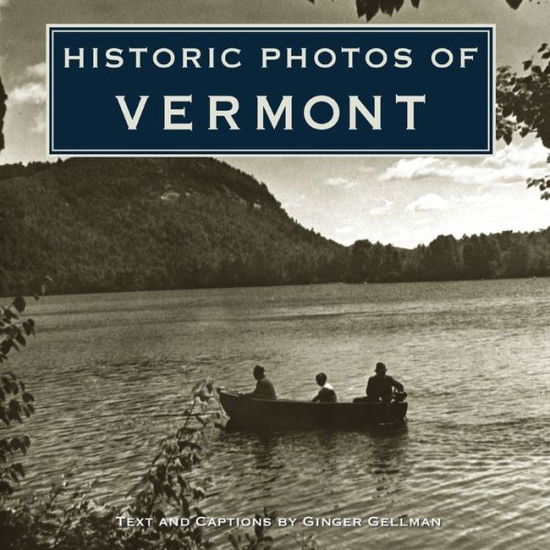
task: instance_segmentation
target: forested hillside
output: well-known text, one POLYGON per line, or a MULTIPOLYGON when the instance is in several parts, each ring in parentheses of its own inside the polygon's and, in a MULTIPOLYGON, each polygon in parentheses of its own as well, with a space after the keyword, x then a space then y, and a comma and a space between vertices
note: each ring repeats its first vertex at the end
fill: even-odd
POLYGON ((214 159, 72 159, 64 162, 0 166, 0 295, 26 292, 45 276, 51 277, 50 291, 56 293, 286 284, 344 281, 357 283, 543 276, 550 276, 550 229, 531 233, 504 233, 466 237, 439 236, 428 245, 409 250, 362 240, 347 248, 305 229, 289 217, 264 185, 242 172, 214 159))
POLYGON ((349 270, 347 276, 350 282, 428 281, 470 279, 510 278, 517 277, 550 276, 550 228, 541 231, 526 233, 516 233, 509 231, 488 235, 483 234, 457 239, 452 236, 439 236, 427 246, 419 246, 412 250, 398 249, 389 245, 374 244, 366 240, 358 241, 352 246, 349 270))
POLYGON ((264 185, 244 173, 216 160, 200 159, 72 159, 54 164, 32 163, 26 168, 20 165, 0 166, 0 294, 12 294, 32 287, 37 278, 47 275, 52 278, 51 291, 57 293, 245 285, 285 284, 342 280, 347 262, 346 248, 305 229, 290 219, 264 185))

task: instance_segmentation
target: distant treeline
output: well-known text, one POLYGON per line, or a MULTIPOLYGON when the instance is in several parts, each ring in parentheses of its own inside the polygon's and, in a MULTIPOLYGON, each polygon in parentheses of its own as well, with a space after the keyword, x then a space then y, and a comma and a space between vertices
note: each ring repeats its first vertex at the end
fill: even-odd
POLYGON ((550 229, 532 233, 504 233, 456 239, 450 236, 439 237, 428 245, 409 250, 363 241, 344 247, 304 228, 288 216, 264 185, 240 171, 214 159, 72 159, 64 162, 0 166, 0 295, 9 295, 27 291, 46 275, 54 279, 48 288, 55 293, 70 293, 210 287, 298 284, 345 281, 357 283, 537 276, 550 276, 550 229))
POLYGON ((550 276, 550 228, 541 231, 526 233, 517 233, 509 231, 487 235, 483 234, 457 239, 452 236, 439 236, 427 246, 421 245, 412 250, 398 249, 390 245, 374 244, 366 240, 356 242, 351 248, 349 267, 346 279, 352 282, 441 281, 445 280, 502 278, 544 276, 550 276))

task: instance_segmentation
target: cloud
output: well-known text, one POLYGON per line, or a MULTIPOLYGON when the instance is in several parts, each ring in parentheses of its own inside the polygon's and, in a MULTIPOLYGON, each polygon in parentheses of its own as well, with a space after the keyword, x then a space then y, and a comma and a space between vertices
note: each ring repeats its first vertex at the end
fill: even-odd
POLYGON ((31 77, 31 79, 45 79, 47 67, 45 61, 37 64, 29 66, 25 69, 25 75, 31 77))
POLYGON ((480 193, 472 195, 463 195, 459 197, 451 197, 450 200, 458 206, 462 207, 466 207, 471 211, 472 209, 479 210, 485 210, 489 211, 494 208, 508 203, 509 199, 506 195, 498 194, 494 192, 487 192, 485 193, 480 193))
POLYGON ((428 178, 435 178, 446 179, 462 183, 480 184, 491 187, 498 187, 510 185, 517 182, 523 182, 530 177, 540 177, 546 173, 548 169, 546 164, 548 153, 539 140, 529 145, 518 145, 512 144, 503 148, 492 156, 482 160, 462 162, 449 159, 420 157, 409 159, 401 159, 388 167, 379 177, 379 181, 408 180, 416 180, 428 178))
POLYGON ((287 210, 290 209, 302 208, 307 201, 307 198, 305 194, 301 193, 299 196, 284 202, 282 204, 283 209, 287 210))
POLYGON ((523 166, 542 166, 547 163, 548 150, 543 146, 541 141, 537 140, 531 145, 526 147, 516 146, 512 144, 497 151, 494 155, 483 160, 483 165, 500 167, 512 164, 519 164, 523 166))
POLYGON ((38 105, 46 102, 46 88, 43 83, 29 82, 8 92, 9 102, 15 104, 31 104, 38 105))
POLYGON ((428 193, 417 198, 417 199, 406 205, 405 210, 409 212, 419 212, 436 211, 447 210, 453 206, 451 202, 445 199, 438 194, 434 193, 428 193))
POLYGON ((32 133, 39 134, 44 133, 46 129, 46 111, 41 109, 34 117, 33 125, 30 130, 32 133))
POLYGON ((346 225, 347 226, 340 227, 336 229, 335 229, 334 233, 340 235, 346 235, 354 231, 356 229, 352 226, 346 225))
POLYGON ((412 223, 416 226, 420 226, 419 227, 433 224, 433 218, 429 217, 425 217, 421 218, 415 218, 412 223))
POLYGON ((33 65, 27 66, 21 74, 20 81, 24 81, 19 86, 8 92, 8 101, 13 104, 26 105, 40 105, 45 103, 47 97, 45 81, 47 67, 45 62, 41 62, 33 65))
POLYGON ((347 189, 351 188, 357 185, 357 182, 349 179, 345 177, 338 176, 336 177, 330 177, 325 179, 322 183, 323 185, 334 188, 347 189))
POLYGON ((385 200, 383 204, 383 205, 376 207, 373 208, 368 211, 368 214, 374 216, 381 216, 387 214, 391 209, 394 203, 392 201, 386 200, 385 200))
POLYGON ((425 178, 433 175, 438 172, 436 166, 440 159, 425 157, 418 157, 410 159, 401 159, 391 165, 380 175, 379 179, 380 181, 401 180, 411 180, 425 178))
POLYGON ((359 172, 363 174, 366 174, 374 172, 377 169, 371 166, 362 166, 360 167, 359 168, 359 172))

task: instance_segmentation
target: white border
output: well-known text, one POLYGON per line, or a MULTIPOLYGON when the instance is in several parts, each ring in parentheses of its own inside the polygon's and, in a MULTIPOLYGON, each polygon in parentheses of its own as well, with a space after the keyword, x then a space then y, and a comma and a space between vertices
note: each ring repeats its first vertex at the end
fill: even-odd
POLYGON ((46 24, 46 46, 47 124, 46 157, 75 156, 98 157, 198 157, 226 156, 237 157, 259 157, 263 155, 271 157, 309 157, 313 156, 334 157, 393 157, 414 156, 447 157, 465 156, 484 157, 493 155, 496 141, 496 25, 475 23, 471 24, 408 24, 401 25, 383 24, 298 24, 138 24, 125 23, 84 24, 46 24), (320 150, 316 149, 222 149, 216 150, 194 149, 171 150, 157 149, 89 149, 53 150, 53 102, 50 97, 53 93, 53 73, 50 79, 51 39, 56 32, 70 32, 77 29, 86 32, 129 32, 137 30, 155 32, 173 32, 200 29, 204 32, 242 32, 290 30, 296 29, 305 32, 340 30, 346 29, 350 32, 463 32, 467 29, 486 33, 488 42, 487 46, 492 55, 489 59, 488 78, 493 80, 488 87, 488 124, 487 149, 465 149, 455 152, 433 149, 412 150, 402 149, 368 149, 355 151, 335 149, 320 150))

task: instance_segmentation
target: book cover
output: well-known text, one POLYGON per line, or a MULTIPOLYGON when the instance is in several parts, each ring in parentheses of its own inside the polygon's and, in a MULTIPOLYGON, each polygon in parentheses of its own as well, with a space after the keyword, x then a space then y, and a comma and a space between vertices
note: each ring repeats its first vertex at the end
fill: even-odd
POLYGON ((542 549, 548 546, 549 383, 550 167, 550 4, 544 0, 437 1, 433 0, 58 0, 0 0, 0 547, 8 549, 288 549, 542 549))

